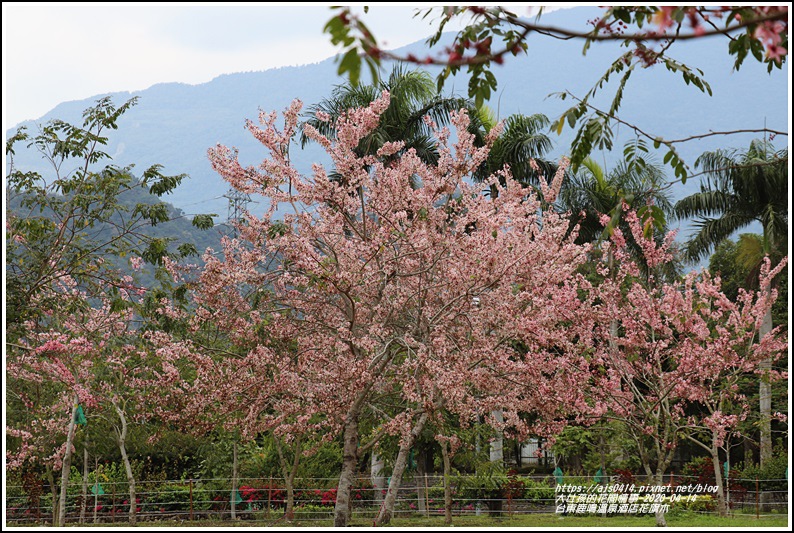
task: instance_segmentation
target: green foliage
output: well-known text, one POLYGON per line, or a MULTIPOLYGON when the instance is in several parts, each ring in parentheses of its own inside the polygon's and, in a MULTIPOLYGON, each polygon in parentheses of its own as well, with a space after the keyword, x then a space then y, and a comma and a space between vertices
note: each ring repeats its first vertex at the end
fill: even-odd
MULTIPOLYGON (((176 482, 172 483, 164 483, 148 489, 153 492, 151 500, 144 508, 144 510, 159 511, 185 511, 190 510, 191 489, 189 482, 176 482)), ((211 492, 200 483, 194 483, 192 490, 193 508, 195 511, 210 509, 212 502, 211 492)))
POLYGON ((134 98, 116 107, 109 96, 84 111, 82 128, 57 119, 41 126, 38 134, 31 136, 23 127, 7 141, 6 150, 11 163, 7 177, 8 221, 6 232, 7 271, 10 282, 7 287, 6 308, 11 335, 24 320, 38 320, 55 309, 68 312, 60 298, 40 299, 46 288, 52 288, 65 276, 70 276, 90 296, 106 293, 120 297, 117 288, 127 286, 124 276, 130 271, 128 259, 137 254, 152 264, 160 264, 165 254, 178 258, 167 245, 176 238, 151 233, 154 226, 161 226, 178 216, 172 206, 160 201, 158 197, 171 191, 181 183, 185 175, 164 176, 161 165, 152 165, 136 178, 132 166, 122 168, 109 164, 110 156, 102 150, 108 143, 107 130, 118 129, 117 120, 138 101, 134 98), (35 148, 53 170, 47 175, 17 169, 13 164, 14 144, 24 142, 35 148))
MULTIPOLYGON (((545 115, 539 113, 531 115, 514 114, 504 119, 504 128, 493 144, 486 160, 472 175, 473 181, 482 182, 503 169, 505 165, 509 165, 512 176, 524 186, 538 186, 538 172, 532 167, 531 160, 535 162, 549 182, 557 169, 557 164, 544 159, 546 154, 552 147, 552 142, 543 130, 548 128, 549 120, 545 115)), ((474 125, 480 128, 476 135, 476 142, 483 145, 486 134, 496 125, 496 118, 490 109, 484 106, 478 109, 474 125)), ((504 177, 499 175, 500 182, 504 185, 504 177)), ((492 187, 491 194, 495 193, 496 189, 492 187)))
POLYGON ((705 257, 714 247, 737 231, 754 222, 760 222, 763 228, 762 251, 767 254, 782 254, 785 250, 788 232, 788 150, 776 151, 769 141, 755 139, 746 151, 720 150, 705 153, 698 158, 696 165, 702 167, 707 177, 701 185, 700 191, 677 202, 674 210, 679 219, 694 218, 695 233, 687 243, 686 254, 688 259, 695 261, 705 257))
POLYGON ((775 454, 763 468, 756 464, 751 463, 746 465, 742 464, 737 465, 737 470, 740 470, 740 479, 739 484, 750 490, 755 491, 755 479, 761 480, 760 490, 782 491, 786 491, 788 486, 787 479, 789 465, 787 453, 784 452, 775 454))
POLYGON ((212 215, 207 214, 195 215, 192 221, 192 225, 199 229, 204 230, 212 228, 214 224, 213 223, 212 215))
MULTIPOLYGON (((412 147, 423 161, 434 164, 439 160, 431 128, 423 120, 428 115, 439 127, 450 124, 450 113, 454 110, 469 109, 469 115, 476 118, 476 114, 467 100, 453 97, 442 97, 435 87, 429 74, 420 70, 411 71, 398 67, 391 72, 388 79, 379 80, 368 85, 355 84, 351 82, 335 87, 331 96, 307 109, 308 117, 304 123, 310 125, 329 138, 334 138, 336 134, 336 121, 351 108, 367 106, 380 97, 384 89, 390 93, 390 105, 380 118, 379 125, 359 142, 356 152, 359 156, 367 155, 376 156, 379 149, 388 142, 404 142, 403 150, 389 157, 395 160, 412 147), (327 114, 330 118, 328 122, 317 119, 318 111, 327 114)), ((300 145, 305 146, 310 141, 302 131, 300 145)), ((478 124, 475 119, 472 125, 473 130, 477 130, 478 124)), ((339 179, 339 174, 332 174, 332 179, 339 179)))
POLYGON ((306 520, 327 519, 333 515, 333 507, 307 503, 302 503, 294 508, 294 515, 296 520, 306 520))
POLYGON ((529 502, 548 505, 555 499, 555 488, 553 478, 549 477, 542 481, 536 481, 532 479, 524 479, 524 493, 523 498, 527 499, 529 502))
POLYGON ((379 53, 376 41, 366 26, 357 18, 351 15, 349 8, 341 8, 340 13, 329 20, 322 31, 330 35, 332 44, 342 47, 342 51, 337 58, 339 65, 337 73, 341 76, 347 74, 352 85, 357 85, 359 82, 362 58, 370 69, 373 81, 378 79, 377 70, 380 64, 379 53), (355 24, 356 30, 360 32, 361 38, 357 39, 352 35, 351 23, 355 24))
POLYGON ((470 501, 477 500, 481 500, 502 499, 502 488, 509 482, 508 477, 501 463, 497 463, 488 461, 479 465, 474 474, 457 475, 452 480, 453 485, 457 488, 457 492, 462 499, 470 501))

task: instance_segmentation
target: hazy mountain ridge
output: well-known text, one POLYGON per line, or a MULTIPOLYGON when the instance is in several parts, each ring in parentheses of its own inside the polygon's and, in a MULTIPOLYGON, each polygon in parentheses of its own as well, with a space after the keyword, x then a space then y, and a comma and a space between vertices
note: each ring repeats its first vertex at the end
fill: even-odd
MULTIPOLYGON (((245 118, 256 119, 259 109, 281 111, 295 98, 300 98, 306 107, 331 94, 332 87, 345 81, 337 76, 333 58, 309 65, 221 75, 206 83, 191 85, 183 83, 160 83, 142 91, 113 93, 116 103, 138 95, 141 101, 119 120, 119 130, 109 133, 110 141, 107 151, 118 165, 136 164, 137 172, 155 163, 163 164, 165 174, 186 173, 191 177, 165 199, 188 212, 217 212, 220 222, 226 218, 228 185, 210 168, 205 151, 217 143, 238 147, 243 164, 259 164, 266 151, 244 128, 245 118)), ((619 116, 649 132, 671 139, 714 131, 767 127, 787 131, 788 114, 788 82, 785 70, 768 75, 763 66, 749 59, 739 72, 731 72, 733 62, 724 39, 715 38, 675 43, 672 56, 689 66, 702 68, 715 94, 710 98, 660 66, 635 72, 628 84, 619 116)), ((538 36, 529 39, 529 55, 508 58, 503 67, 493 66, 500 86, 489 104, 502 118, 513 113, 543 113, 553 120, 572 103, 547 97, 550 93, 566 90, 582 96, 624 50, 615 43, 596 44, 582 57, 582 41, 560 41, 538 36)), ((745 134, 726 137, 718 136, 680 145, 680 151, 691 166, 701 152, 721 147, 745 148, 756 135, 745 134)), ((542 20, 546 24, 581 28, 585 21, 601 11, 595 8, 577 8, 545 14, 542 20)), ((60 104, 35 123, 55 118, 81 123, 80 113, 100 96, 60 104)), ((295 145, 292 156, 298 169, 307 173, 313 161, 327 162, 324 152, 314 145, 301 150, 295 145)), ((46 170, 36 154, 19 146, 14 163, 21 168, 46 170)), ((623 127, 613 155, 594 154, 597 160, 609 164, 622 154, 622 144, 635 135, 623 127)), ((562 136, 551 135, 555 140, 554 158, 566 153, 574 132, 566 127, 562 136)), ((465 94, 465 75, 448 81, 444 93, 465 94)), ((674 186, 676 199, 697 190, 698 180, 691 180, 684 186, 674 186)), ((427 50, 422 41, 401 49, 418 53, 427 50)), ((611 99, 610 84, 601 91, 611 99)), ((608 108, 607 98, 595 101, 608 108)), ((33 121, 24 123, 34 133, 33 121)))

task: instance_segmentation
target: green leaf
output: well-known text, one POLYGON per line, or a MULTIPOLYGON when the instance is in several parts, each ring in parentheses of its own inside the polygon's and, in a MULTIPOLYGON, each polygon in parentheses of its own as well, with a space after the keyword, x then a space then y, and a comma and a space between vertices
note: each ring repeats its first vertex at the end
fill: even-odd
POLYGON ((338 69, 338 74, 341 76, 347 72, 351 85, 357 85, 359 82, 361 66, 361 61, 356 48, 352 48, 343 56, 338 69))
POLYGON ((194 256, 198 256, 198 252, 194 244, 190 243, 184 243, 177 247, 180 257, 194 256))
POLYGON ((209 214, 198 214, 200 215, 195 215, 192 221, 192 225, 197 228, 202 230, 206 230, 214 227, 213 216, 209 214))

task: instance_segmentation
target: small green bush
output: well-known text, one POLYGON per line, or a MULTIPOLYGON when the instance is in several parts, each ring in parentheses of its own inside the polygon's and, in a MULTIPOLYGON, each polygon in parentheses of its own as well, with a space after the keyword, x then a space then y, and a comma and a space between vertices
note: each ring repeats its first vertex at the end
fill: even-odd
POLYGON ((331 507, 321 505, 306 504, 294 507, 294 516, 295 520, 305 520, 326 519, 333 516, 334 509, 331 507))
POLYGON ((551 485, 549 481, 537 481, 530 479, 524 479, 524 498, 533 503, 544 504, 553 504, 555 499, 555 487, 551 485))

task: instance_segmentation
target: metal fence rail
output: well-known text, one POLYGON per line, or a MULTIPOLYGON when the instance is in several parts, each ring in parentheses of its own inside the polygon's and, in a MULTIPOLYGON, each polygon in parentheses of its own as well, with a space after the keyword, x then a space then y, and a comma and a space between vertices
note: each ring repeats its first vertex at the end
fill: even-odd
MULTIPOLYGON (((232 493, 232 480, 227 478, 189 480, 143 481, 136 483, 136 519, 140 521, 157 521, 232 520, 275 521, 283 517, 287 494, 279 478, 239 478, 236 493, 232 493)), ((565 499, 552 476, 512 476, 509 488, 493 489, 476 488, 474 477, 456 476, 451 486, 453 490, 452 511, 455 516, 488 514, 495 515, 526 515, 536 513, 558 513, 566 509, 565 499)), ((69 483, 65 523, 128 523, 130 505, 128 483, 106 481, 90 487, 84 499, 81 482, 69 483)), ((728 499, 731 512, 780 515, 788 512, 787 480, 752 480, 732 479, 728 499)), ((437 474, 406 476, 398 493, 394 515, 398 517, 411 516, 436 516, 444 514, 443 477, 437 474)), ((6 525, 51 524, 53 519, 53 497, 50 490, 34 490, 18 485, 6 485, 6 525)), ((297 479, 294 484, 294 519, 302 521, 327 520, 333 516, 337 478, 297 479)), ((374 519, 382 505, 385 489, 376 489, 369 478, 361 477, 354 484, 352 492, 352 517, 374 519)), ((694 499, 670 504, 670 510, 681 509, 702 513, 716 513, 716 496, 698 493, 694 499)), ((586 491, 588 498, 593 494, 617 494, 618 480, 614 478, 596 490, 586 491)), ((567 476, 563 484, 592 487, 592 476, 567 476)), ((677 475, 669 481, 671 487, 696 486, 696 480, 677 475)), ((628 493, 624 484, 622 494, 628 493)), ((591 502, 582 498, 582 504, 591 502)))

